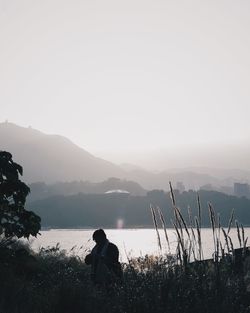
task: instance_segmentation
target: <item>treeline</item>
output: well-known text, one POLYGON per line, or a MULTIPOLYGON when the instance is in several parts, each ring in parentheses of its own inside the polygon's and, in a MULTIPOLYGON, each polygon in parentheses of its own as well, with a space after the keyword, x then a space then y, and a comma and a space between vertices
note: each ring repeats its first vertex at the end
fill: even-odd
MULTIPOLYGON (((86 194, 80 193, 76 195, 68 196, 56 196, 33 202, 28 204, 28 208, 32 210, 40 216, 42 220, 42 226, 47 227, 67 228, 84 227, 116 227, 118 219, 124 220, 124 227, 153 227, 150 207, 150 203, 155 207, 159 206, 162 210, 166 220, 167 226, 172 226, 172 220, 174 219, 171 199, 170 194, 160 190, 154 190, 149 192, 144 196, 135 196, 123 194, 86 194)), ((201 201, 202 213, 202 226, 206 227, 210 225, 210 221, 207 207, 209 202, 212 204, 216 212, 220 214, 221 225, 227 226, 230 216, 233 208, 235 211, 235 215, 239 222, 243 223, 245 226, 250 225, 250 200, 245 198, 240 198, 213 191, 205 191, 201 190, 199 193, 201 201)), ((181 210, 186 221, 188 221, 188 206, 191 210, 194 217, 197 213, 198 207, 197 202, 197 192, 191 191, 181 193, 175 191, 177 205, 181 210)))
POLYGON ((112 177, 102 182, 95 183, 87 181, 58 182, 53 184, 48 184, 41 182, 32 183, 29 185, 31 192, 27 199, 29 203, 30 202, 47 198, 52 196, 59 195, 71 195, 81 193, 93 194, 97 194, 104 193, 110 190, 116 189, 120 189, 128 191, 132 195, 137 195, 141 196, 146 195, 147 191, 143 188, 137 183, 133 181, 127 180, 123 180, 116 178, 112 177))

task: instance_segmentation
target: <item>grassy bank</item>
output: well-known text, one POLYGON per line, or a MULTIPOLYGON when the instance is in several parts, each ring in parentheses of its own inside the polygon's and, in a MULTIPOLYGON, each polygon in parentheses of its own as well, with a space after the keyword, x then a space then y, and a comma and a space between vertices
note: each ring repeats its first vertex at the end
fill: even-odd
POLYGON ((153 312, 194 312, 233 312, 250 312, 250 258, 246 256, 241 262, 235 262, 234 258, 229 257, 219 261, 198 261, 184 265, 175 258, 159 258, 147 256, 143 258, 129 260, 129 264, 123 264, 124 275, 123 284, 110 287, 106 289, 94 286, 90 280, 90 270, 78 256, 67 256, 58 248, 44 249, 35 254, 26 247, 16 244, 8 246, 2 244, 0 251, 1 266, 0 271, 0 312, 7 313, 43 313, 58 312, 62 313, 91 312, 95 313, 106 312, 112 313, 153 312))

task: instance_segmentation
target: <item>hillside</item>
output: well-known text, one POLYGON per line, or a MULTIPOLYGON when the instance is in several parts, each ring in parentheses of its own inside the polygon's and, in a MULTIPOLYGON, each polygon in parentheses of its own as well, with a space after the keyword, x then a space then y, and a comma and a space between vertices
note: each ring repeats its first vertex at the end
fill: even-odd
POLYGON ((102 181, 109 177, 124 177, 123 170, 117 166, 105 160, 95 157, 66 138, 58 135, 47 135, 34 129, 21 127, 14 124, 13 123, 0 123, 0 149, 8 151, 12 153, 13 159, 23 166, 24 170, 24 180, 30 183, 40 181, 50 183, 60 181, 89 180, 93 182, 102 181))
POLYGON ((245 179, 249 178, 249 172, 245 171, 224 171, 222 176, 219 169, 214 170, 207 168, 195 168, 177 169, 158 172, 149 171, 137 166, 126 164, 119 166, 103 159, 96 157, 87 151, 78 146, 65 137, 57 135, 48 135, 32 128, 21 127, 12 123, 0 123, 0 150, 5 150, 11 152, 14 160, 23 166, 24 170, 24 179, 27 183, 42 182, 46 184, 54 184, 58 182, 88 181, 92 183, 100 182, 108 179, 114 177, 124 180, 134 181, 139 184, 145 189, 149 190, 154 189, 160 189, 169 190, 169 180, 175 185, 179 181, 183 182, 187 190, 192 189, 196 190, 203 185, 210 184, 218 191, 222 190, 225 191, 225 188, 219 188, 222 186, 232 187, 234 181, 245 179))
POLYGON ((132 195, 139 196, 146 195, 146 190, 141 187, 138 183, 132 181, 122 180, 115 178, 110 178, 102 182, 94 183, 87 181, 58 182, 53 184, 47 184, 40 182, 32 183, 29 185, 31 192, 26 200, 29 202, 45 199, 54 196, 62 195, 65 196, 74 195, 79 193, 92 194, 103 194, 109 191, 118 189, 127 191, 132 195))

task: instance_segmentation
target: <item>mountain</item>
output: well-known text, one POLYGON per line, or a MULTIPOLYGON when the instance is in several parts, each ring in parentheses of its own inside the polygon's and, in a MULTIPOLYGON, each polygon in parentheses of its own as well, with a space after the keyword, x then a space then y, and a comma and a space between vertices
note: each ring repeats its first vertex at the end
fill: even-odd
POLYGON ((250 172, 249 170, 233 168, 222 168, 216 167, 218 168, 208 167, 191 167, 189 168, 173 169, 169 170, 169 173, 172 173, 177 174, 175 173, 192 172, 198 174, 205 174, 210 175, 217 178, 221 180, 224 180, 226 185, 229 181, 234 181, 236 180, 244 182, 245 181, 249 181, 250 177, 250 172))
POLYGON ((50 183, 60 181, 89 180, 93 182, 103 181, 109 177, 121 177, 125 176, 123 171, 120 167, 102 159, 96 157, 76 145, 65 137, 54 135, 48 135, 34 129, 21 127, 9 122, 0 123, 0 150, 5 150, 11 152, 13 156, 13 160, 22 165, 24 169, 24 180, 28 183, 40 181, 50 183))
POLYGON ((163 171, 167 169, 181 169, 181 171, 188 170, 197 172, 197 171, 201 170, 203 174, 208 173, 217 177, 236 175, 245 176, 244 172, 248 172, 248 176, 249 178, 250 162, 250 141, 244 140, 236 142, 232 139, 230 143, 223 142, 219 143, 215 141, 214 143, 191 144, 187 143, 181 145, 165 147, 153 150, 145 151, 141 155, 137 155, 135 159, 130 161, 136 164, 139 162, 140 166, 149 169, 154 169, 159 171, 163 171))
POLYGON ((208 175, 209 174, 196 173, 189 171, 172 172, 168 171, 156 172, 152 172, 144 170, 134 170, 127 173, 130 179, 137 182, 145 188, 149 190, 156 189, 160 189, 169 190, 169 180, 175 186, 177 182, 182 182, 187 189, 192 189, 196 190, 200 188, 203 184, 210 184, 213 186, 217 186, 221 185, 220 180, 215 177, 208 175))
MULTIPOLYGON (((24 181, 28 183, 39 182, 43 182, 50 185, 59 182, 88 181, 92 183, 102 182, 112 177, 135 182, 139 184, 145 189, 149 190, 156 189, 160 189, 169 190, 169 180, 175 186, 177 182, 181 182, 185 184, 186 189, 199 189, 201 186, 209 184, 217 190, 227 190, 219 188, 220 186, 232 188, 234 181, 244 181, 248 182, 250 179, 250 172, 243 170, 228 170, 216 168, 193 167, 156 172, 148 171, 139 166, 128 164, 116 165, 103 159, 98 158, 75 144, 65 137, 56 135, 48 135, 34 129, 22 127, 8 122, 0 123, 0 150, 5 150, 11 152, 15 161, 23 166, 24 170, 24 181)), ((103 190, 104 187, 100 185, 95 190, 103 190)), ((85 184, 83 192, 89 188, 85 184)), ((118 185, 111 188, 120 189, 118 185)), ((79 189, 78 185, 75 190, 79 189)))

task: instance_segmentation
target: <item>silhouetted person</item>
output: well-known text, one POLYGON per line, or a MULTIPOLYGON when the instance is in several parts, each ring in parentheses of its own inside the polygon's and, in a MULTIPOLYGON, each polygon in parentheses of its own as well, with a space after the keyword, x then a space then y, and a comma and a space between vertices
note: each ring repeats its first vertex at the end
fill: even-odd
POLYGON ((116 245, 110 242, 109 242, 103 229, 97 229, 93 234, 93 239, 96 243, 95 247, 92 249, 91 253, 86 256, 85 261, 86 265, 91 265, 91 277, 93 282, 97 284, 109 284, 115 282, 120 282, 122 278, 122 272, 121 265, 119 262, 119 251, 116 245))

